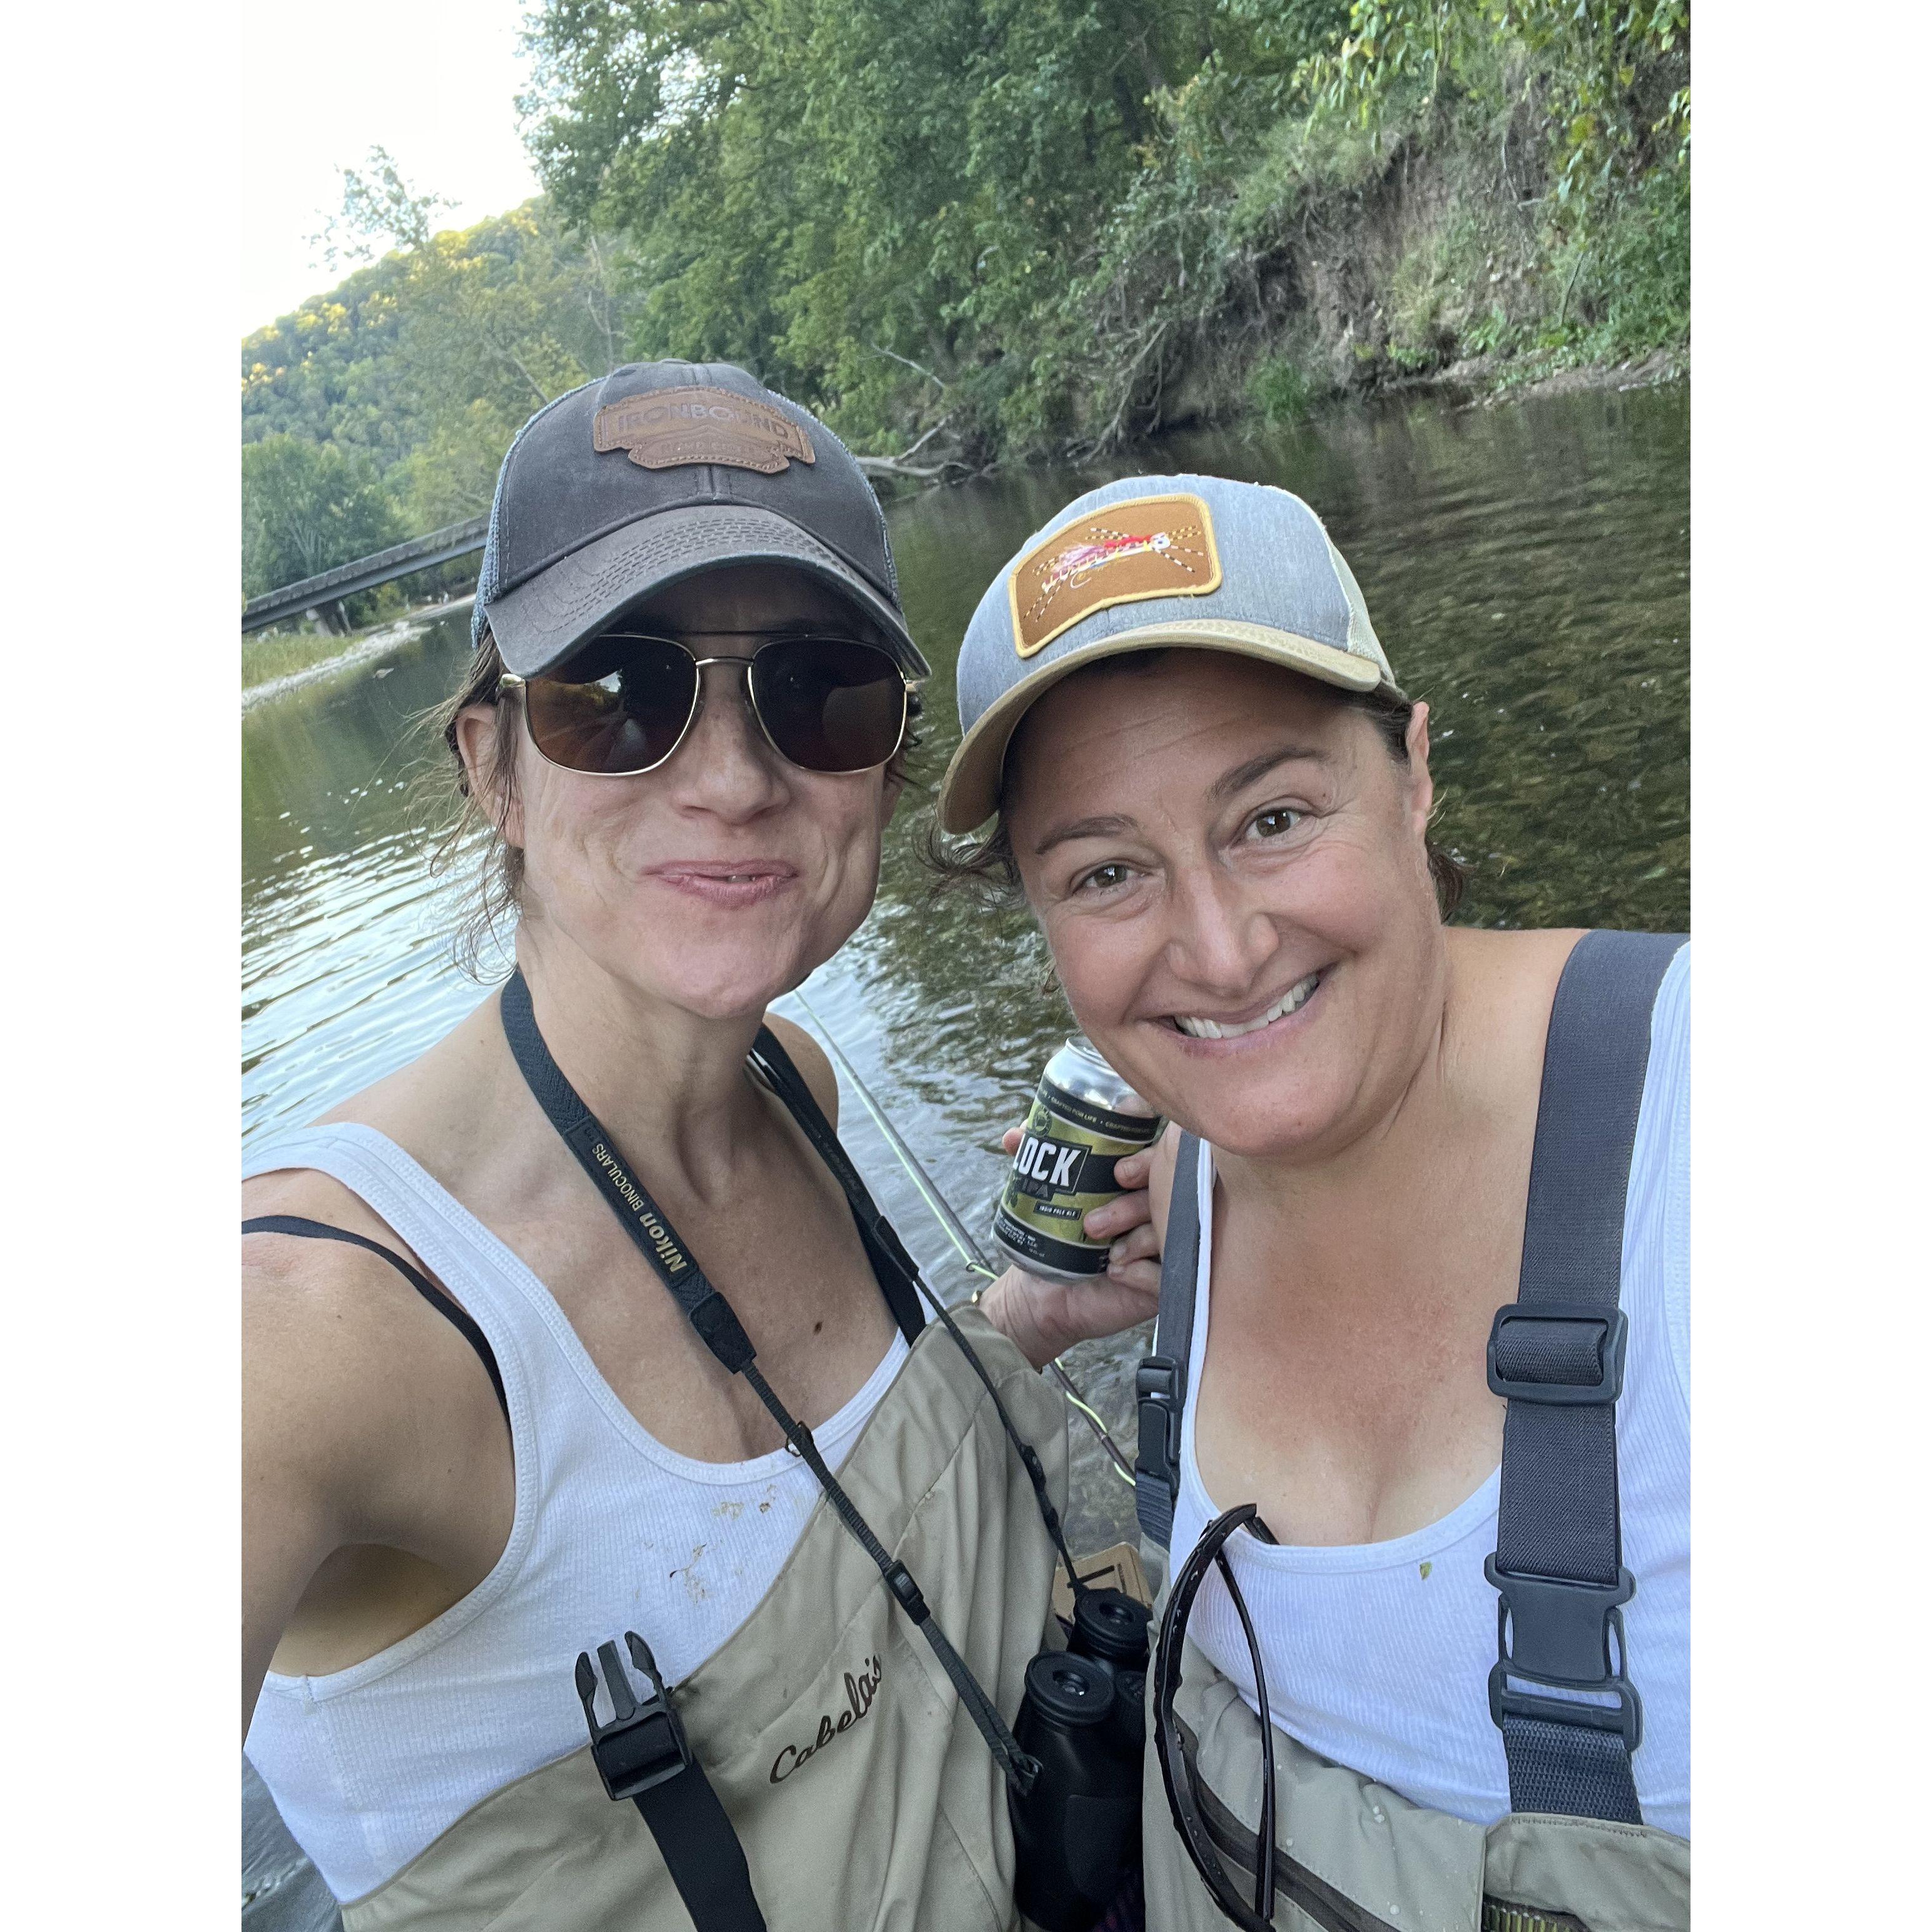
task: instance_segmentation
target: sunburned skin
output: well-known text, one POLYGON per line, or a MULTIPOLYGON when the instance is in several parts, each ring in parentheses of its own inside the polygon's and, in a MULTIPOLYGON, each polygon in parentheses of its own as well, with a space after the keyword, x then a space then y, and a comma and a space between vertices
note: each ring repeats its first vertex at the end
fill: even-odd
MULTIPOLYGON (((1028 714, 1008 755, 1006 820, 1017 862, 1076 1017, 1105 1058, 1159 1109, 1216 1149, 1214 1295, 1196 1432, 1201 1470, 1218 1507, 1253 1499, 1280 1541, 1330 1544, 1382 1540, 1424 1527, 1478 1488, 1498 1460, 1503 1408, 1484 1380, 1484 1343, 1495 1308, 1514 1295, 1544 1031, 1556 983, 1576 933, 1484 934, 1441 926, 1424 840, 1432 806, 1426 706, 1417 706, 1400 762, 1367 717, 1287 670, 1217 652, 1172 650, 1149 668, 1089 670, 1055 686, 1028 714)), ((1173 1136, 1154 1177, 1156 1224, 1164 1226, 1173 1136)))

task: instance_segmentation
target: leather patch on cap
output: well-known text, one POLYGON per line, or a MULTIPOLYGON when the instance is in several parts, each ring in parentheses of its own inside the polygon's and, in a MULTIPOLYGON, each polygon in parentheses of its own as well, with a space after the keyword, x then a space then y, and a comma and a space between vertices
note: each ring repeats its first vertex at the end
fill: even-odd
POLYGON ((1029 658, 1075 624, 1096 611, 1138 600, 1210 593, 1221 584, 1221 572, 1208 506, 1191 493, 1129 500, 1106 506, 1054 532, 1019 560, 1009 580, 1016 652, 1029 658))
POLYGON ((784 412, 763 402, 716 386, 686 386, 648 391, 604 406, 595 418, 592 441, 598 452, 626 450, 633 463, 653 470, 703 462, 737 466, 770 475, 784 470, 793 459, 814 464, 815 453, 806 430, 784 412))

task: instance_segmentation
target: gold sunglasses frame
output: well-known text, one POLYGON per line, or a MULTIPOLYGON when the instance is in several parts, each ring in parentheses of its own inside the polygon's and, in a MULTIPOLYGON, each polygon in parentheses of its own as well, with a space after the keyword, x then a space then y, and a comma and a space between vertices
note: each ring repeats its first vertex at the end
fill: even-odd
MULTIPOLYGON (((674 741, 662 757, 649 764, 621 772, 587 771, 551 758, 536 737, 526 694, 530 680, 506 670, 499 678, 499 691, 517 694, 526 736, 539 757, 554 767, 580 776, 614 779, 637 777, 663 768, 682 748, 704 705, 702 670, 712 664, 736 664, 744 667, 743 698, 763 736, 774 753, 794 769, 827 776, 854 776, 887 765, 904 746, 910 722, 911 698, 916 686, 884 649, 860 639, 838 639, 878 651, 898 674, 902 715, 894 746, 883 759, 865 765, 828 771, 793 760, 777 743, 759 707, 750 674, 754 658, 776 643, 813 641, 816 633, 786 633, 774 638, 752 656, 721 654, 700 658, 679 639, 639 632, 634 640, 668 644, 691 657, 698 674, 690 710, 674 741)), ((547 680, 555 683, 574 680, 547 680)))

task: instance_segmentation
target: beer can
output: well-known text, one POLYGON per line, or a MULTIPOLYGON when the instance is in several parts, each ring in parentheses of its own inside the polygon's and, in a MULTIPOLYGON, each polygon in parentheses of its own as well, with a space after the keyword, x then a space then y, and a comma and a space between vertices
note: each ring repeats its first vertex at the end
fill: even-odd
POLYGON ((1162 1123, 1082 1035, 1070 1038, 1048 1061, 1030 1108, 993 1222, 993 1240, 1012 1261, 1033 1274, 1077 1282, 1106 1272, 1110 1242, 1089 1240, 1082 1228, 1084 1214, 1126 1191, 1114 1178, 1115 1160, 1147 1148, 1159 1135, 1162 1123))

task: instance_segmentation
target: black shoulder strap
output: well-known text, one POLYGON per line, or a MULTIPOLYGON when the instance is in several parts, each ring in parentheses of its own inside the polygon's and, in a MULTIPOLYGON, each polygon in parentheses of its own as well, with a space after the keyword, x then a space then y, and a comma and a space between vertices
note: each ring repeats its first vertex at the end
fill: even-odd
POLYGON ((804 1078, 770 1028, 760 1028, 751 1064, 783 1100, 842 1187, 874 1274, 902 1332, 912 1341, 925 1324, 924 1304, 928 1304, 987 1392, 1003 1430, 1029 1477, 1039 1512, 1062 1562, 1076 1599, 1088 1590, 1072 1556, 1037 1453, 1018 1432, 988 1370, 946 1308, 924 1283, 918 1264, 878 1207, 804 1078))
POLYGON ((498 1365, 486 1337, 472 1316, 430 1278, 386 1246, 366 1237, 305 1217, 273 1214, 244 1220, 241 1232, 274 1232, 303 1238, 332 1240, 365 1250, 386 1261, 404 1277, 430 1306, 448 1319, 476 1352, 487 1372, 506 1423, 508 1420, 507 1400, 498 1365))
POLYGON ((861 1240, 892 1316, 908 1342, 916 1339, 926 1324, 919 1294, 917 1266, 877 1205, 800 1072, 770 1028, 760 1026, 750 1062, 788 1108, 845 1193, 861 1240))
POLYGON ((622 1640, 630 1664, 646 1684, 648 1694, 640 1700, 630 1682, 616 1640, 599 1643, 594 1665, 588 1652, 578 1655, 574 1678, 590 1737, 592 1758, 611 1799, 634 1802, 656 1843, 697 1932, 766 1932, 766 1922, 755 1896, 742 1845, 702 1765, 691 1750, 682 1719, 649 1646, 637 1633, 627 1630, 622 1640), (597 1713, 599 1667, 612 1715, 604 1720, 597 1713))
POLYGON ((1196 1136, 1183 1133, 1177 1154, 1167 1217, 1154 1353, 1142 1359, 1136 1372, 1138 1440, 1135 1478, 1136 1515, 1142 1534, 1164 1550, 1169 1542, 1179 1483, 1180 1439, 1196 1295, 1201 1238, 1198 1187, 1202 1144, 1196 1136))
POLYGON ((1491 1712, 1503 1735, 1514 1810, 1641 1822, 1630 1758, 1641 1742, 1641 1702, 1627 1674, 1621 1610, 1635 1587, 1622 1561, 1614 1413, 1622 1382, 1627 1327, 1618 1304, 1628 1180, 1649 1052, 1651 1017, 1660 982, 1683 937, 1594 931, 1574 948, 1554 998, 1542 1078, 1517 1300, 1497 1312, 1488 1348, 1489 1386, 1507 1399, 1496 1550, 1484 1568, 1498 1591, 1498 1659, 1489 1680, 1491 1712))

